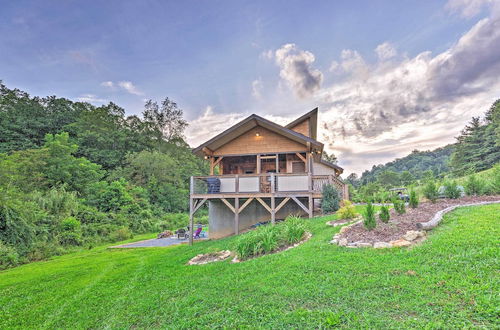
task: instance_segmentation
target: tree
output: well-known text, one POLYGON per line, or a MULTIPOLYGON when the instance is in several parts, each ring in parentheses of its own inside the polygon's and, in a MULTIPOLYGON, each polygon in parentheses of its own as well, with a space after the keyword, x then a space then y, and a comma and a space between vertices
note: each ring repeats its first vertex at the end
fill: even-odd
POLYGON ((329 184, 325 184, 322 189, 321 209, 325 214, 334 212, 338 210, 339 208, 340 196, 338 191, 334 186, 329 184))
POLYGON ((331 163, 336 164, 337 164, 338 160, 334 153, 329 154, 325 151, 323 151, 322 155, 322 159, 323 159, 331 163))
POLYGON ((400 176, 401 183, 406 186, 411 184, 415 181, 415 177, 408 171, 403 171, 400 176))
POLYGON ((398 173, 394 171, 388 170, 386 170, 378 175, 377 178, 377 182, 381 185, 385 187, 393 187, 399 185, 401 181, 398 173))
POLYGON ((147 101, 143 112, 143 116, 149 132, 158 144, 159 147, 163 141, 174 142, 177 140, 182 140, 184 131, 188 124, 183 118, 183 110, 179 108, 176 103, 166 97, 159 107, 157 102, 150 100, 147 101))

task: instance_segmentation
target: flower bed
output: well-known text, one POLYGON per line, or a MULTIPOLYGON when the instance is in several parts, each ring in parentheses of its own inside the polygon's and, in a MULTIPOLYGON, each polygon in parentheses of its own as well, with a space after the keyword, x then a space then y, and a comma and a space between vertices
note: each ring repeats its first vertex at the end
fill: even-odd
POLYGON ((377 215, 377 226, 372 230, 367 230, 361 221, 347 227, 343 227, 339 233, 335 236, 331 243, 351 247, 383 247, 408 246, 421 241, 425 239, 425 232, 418 229, 417 224, 426 222, 432 219, 436 213, 451 206, 499 200, 500 196, 469 196, 457 199, 441 199, 433 203, 428 202, 422 203, 416 209, 408 208, 406 213, 402 214, 397 214, 392 208, 390 211, 390 221, 386 223, 380 221, 377 215))

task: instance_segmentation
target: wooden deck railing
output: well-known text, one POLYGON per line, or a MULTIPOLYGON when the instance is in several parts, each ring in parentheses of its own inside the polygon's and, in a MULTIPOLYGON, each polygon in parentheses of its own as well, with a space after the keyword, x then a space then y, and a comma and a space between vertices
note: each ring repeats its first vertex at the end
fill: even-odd
POLYGON ((321 193, 323 185, 328 184, 334 185, 344 197, 347 195, 346 190, 346 185, 338 178, 332 175, 313 175, 305 173, 284 174, 278 173, 267 173, 263 174, 242 174, 230 175, 208 176, 197 176, 191 177, 191 195, 220 194, 258 194, 291 193, 295 192, 300 193, 321 193))

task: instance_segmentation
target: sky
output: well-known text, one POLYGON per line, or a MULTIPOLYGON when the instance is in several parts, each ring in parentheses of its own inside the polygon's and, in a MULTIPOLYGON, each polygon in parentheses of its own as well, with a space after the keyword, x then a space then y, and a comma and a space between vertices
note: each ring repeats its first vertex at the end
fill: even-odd
POLYGON ((319 138, 327 151, 335 153, 346 173, 358 173, 407 154, 414 150, 430 150, 452 142, 472 116, 482 115, 500 95, 500 0, 338 1, 79 1, 0 1, 0 79, 10 88, 18 88, 39 96, 55 95, 98 105, 113 102, 123 107, 127 114, 140 114, 147 99, 160 101, 167 97, 177 102, 190 124, 186 132, 187 143, 195 147, 254 112, 283 125, 315 107, 319 108, 319 138))

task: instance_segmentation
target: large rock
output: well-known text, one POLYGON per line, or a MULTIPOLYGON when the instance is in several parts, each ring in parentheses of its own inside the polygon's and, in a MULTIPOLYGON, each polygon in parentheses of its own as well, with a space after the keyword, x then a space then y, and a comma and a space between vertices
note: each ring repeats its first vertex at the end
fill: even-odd
POLYGON ((362 242, 358 242, 357 241, 356 246, 362 248, 368 247, 372 247, 372 244, 370 243, 362 242))
POLYGON ((377 242, 375 243, 374 243, 373 247, 377 249, 384 248, 391 248, 393 247, 391 243, 383 242, 377 242))
POLYGON ((338 241, 338 245, 341 246, 346 246, 348 243, 346 238, 342 238, 338 241))
POLYGON ((409 230, 411 231, 407 231, 403 238, 408 241, 412 241, 416 239, 421 236, 420 232, 419 231, 409 230))
POLYGON ((393 247, 406 247, 411 245, 412 244, 408 241, 404 239, 400 239, 398 240, 392 241, 390 242, 393 247))

